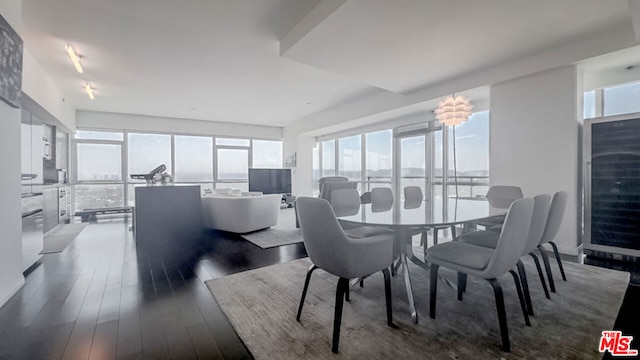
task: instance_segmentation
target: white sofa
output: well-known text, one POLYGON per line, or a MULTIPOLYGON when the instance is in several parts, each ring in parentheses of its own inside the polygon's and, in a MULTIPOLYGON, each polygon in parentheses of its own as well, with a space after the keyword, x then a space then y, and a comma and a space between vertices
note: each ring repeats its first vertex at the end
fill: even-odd
POLYGON ((277 225, 282 196, 278 194, 266 195, 259 195, 251 194, 240 196, 215 194, 208 196, 201 197, 202 203, 203 225, 205 228, 216 229, 236 233, 246 233, 266 228, 277 225))

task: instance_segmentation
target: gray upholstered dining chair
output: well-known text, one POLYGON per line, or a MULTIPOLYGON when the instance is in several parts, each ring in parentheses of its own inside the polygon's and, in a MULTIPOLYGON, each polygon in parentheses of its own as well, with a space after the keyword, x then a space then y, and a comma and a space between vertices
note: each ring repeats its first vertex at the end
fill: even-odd
MULTIPOLYGON (((517 186, 507 185, 492 185, 485 196, 490 206, 499 209, 508 209, 513 201, 523 198, 523 193, 521 188, 517 186)), ((477 222, 477 225, 483 225, 487 230, 500 231, 500 227, 504 221, 504 216, 498 216, 493 218, 477 222)))
POLYGON ((372 196, 370 191, 368 191, 363 193, 362 193, 360 197, 362 205, 363 204, 368 204, 372 203, 372 196))
POLYGON ((421 206, 424 199, 423 193, 420 187, 416 186, 408 186, 403 188, 404 194, 405 208, 413 208, 421 206))
POLYGON ((358 183, 349 181, 339 181, 341 182, 335 181, 325 182, 322 187, 319 197, 328 201, 332 202, 332 195, 333 191, 340 189, 357 189, 358 183))
MULTIPOLYGON (((337 189, 332 192, 331 204, 336 216, 347 216, 357 214, 361 207, 359 192, 355 189, 337 189)), ((393 235, 393 231, 387 228, 358 225, 340 222, 340 224, 349 237, 360 238, 381 234, 388 234, 393 235)))
POLYGON ((563 280, 566 281, 566 277, 558 250, 557 246, 553 241, 557 234, 561 225, 567 202, 568 194, 566 191, 559 191, 553 195, 545 228, 538 247, 541 253, 545 267, 551 291, 555 293, 555 285, 548 258, 546 251, 543 246, 548 243, 552 246, 561 274, 563 280))
MULTIPOLYGON (((551 196, 546 194, 541 194, 534 197, 534 205, 531 223, 527 237, 527 241, 521 257, 529 255, 534 259, 538 274, 544 291, 547 298, 550 298, 549 294, 539 261, 534 252, 537 248, 544 232, 549 212, 551 196)), ((485 247, 495 249, 499 239, 499 233, 492 231, 479 231, 466 233, 458 237, 455 241, 462 241, 471 244, 485 247)), ((521 279, 526 303, 529 315, 534 315, 525 268, 521 260, 518 260, 516 265, 521 279)), ((464 277, 462 287, 464 290, 464 277)))
POLYGON ((360 196, 357 189, 337 189, 332 192, 330 202, 334 211, 337 216, 345 216, 357 214, 359 210, 361 205, 360 196))
POLYGON ((305 248, 313 265, 308 269, 296 318, 299 322, 312 273, 319 268, 329 273, 339 277, 336 293, 332 343, 332 352, 338 352, 343 302, 349 291, 349 280, 368 276, 381 270, 384 275, 387 325, 395 327, 392 321, 391 293, 390 276, 388 268, 393 258, 393 236, 387 235, 378 235, 357 239, 349 237, 342 229, 329 202, 323 199, 304 197, 296 199, 297 204, 296 209, 299 217, 305 248))
POLYGON ((371 190, 372 200, 372 204, 371 208, 373 212, 386 211, 391 209, 394 201, 394 197, 391 189, 387 188, 375 188, 371 190))
MULTIPOLYGON (((423 192, 420 187, 416 186, 408 186, 403 188, 404 194, 404 209, 412 209, 419 208, 422 204, 424 200, 423 192)), ((412 235, 421 234, 420 245, 423 246, 423 252, 426 247, 428 238, 427 235, 427 229, 425 228, 418 227, 412 230, 412 235)), ((434 232, 438 230, 433 229, 434 232)))
MULTIPOLYGON (((510 343, 503 295, 501 286, 497 278, 509 272, 513 275, 526 323, 528 318, 517 274, 513 270, 525 247, 532 218, 534 199, 521 199, 512 203, 508 211, 496 248, 492 249, 459 241, 448 242, 432 246, 427 253, 426 261, 430 264, 430 317, 435 319, 438 272, 439 267, 443 266, 456 271, 460 274, 464 274, 486 279, 493 287, 502 341, 502 349, 506 352, 510 352, 510 343)), ((459 297, 464 289, 458 289, 459 297)))
POLYGON ((328 176, 324 177, 321 177, 318 181, 319 187, 319 191, 322 191, 322 188, 325 183, 330 182, 347 182, 348 178, 341 176, 328 176))

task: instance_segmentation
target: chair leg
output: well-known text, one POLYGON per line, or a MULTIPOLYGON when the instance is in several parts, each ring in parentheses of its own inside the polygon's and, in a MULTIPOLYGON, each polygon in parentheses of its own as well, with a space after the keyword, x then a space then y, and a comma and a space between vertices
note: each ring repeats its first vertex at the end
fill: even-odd
POLYGON ((549 291, 548 291, 545 279, 544 278, 538 257, 533 253, 533 252, 529 254, 534 260, 540 280, 542 284, 546 298, 550 299, 549 291))
POLYGON ((399 257, 398 260, 395 264, 392 265, 392 275, 393 273, 397 274, 398 270, 402 265, 401 259, 399 257))
POLYGON ((463 298, 463 294, 466 290, 467 275, 461 272, 457 272, 457 297, 460 302, 463 298))
POLYGON ((528 309, 528 314, 533 317, 534 315, 531 298, 528 285, 528 282, 525 270, 524 265, 520 259, 519 259, 517 263, 517 267, 520 278, 522 284, 525 301, 528 309))
POLYGON ((500 329, 503 347, 501 348, 506 352, 510 352, 510 344, 506 319, 506 313, 505 309, 502 289, 500 283, 495 279, 488 279, 489 283, 492 285, 494 292, 497 310, 500 329))
POLYGON ((556 292, 555 286, 553 278, 551 271, 549 260, 546 251, 543 247, 539 245, 538 250, 540 251, 548 278, 550 291, 554 293, 556 292))
POLYGON ((549 244, 551 244, 561 273, 562 279, 565 281, 567 281, 563 267, 559 253, 558 249, 556 245, 553 241, 549 241, 549 244))
POLYGON ((438 274, 439 265, 432 263, 430 267, 430 317, 435 320, 436 314, 436 302, 437 284, 438 274))
POLYGON ((349 284, 349 280, 345 278, 340 278, 337 285, 336 298, 333 329, 332 350, 333 353, 338 353, 340 332, 342 314, 343 306, 343 301, 348 290, 349 284))
POLYGON ((513 277, 516 288, 520 303, 523 314, 525 319, 525 323, 527 326, 531 326, 530 320, 529 319, 527 306, 525 303, 524 296, 522 291, 522 287, 518 276, 514 270, 509 271, 513 277))
POLYGON ((345 291, 345 301, 349 302, 350 300, 350 286, 347 286, 346 290, 345 291))
POLYGON ((364 286, 364 280, 365 279, 361 278, 359 284, 362 289, 364 286))
POLYGON ((398 326, 393 323, 392 314, 392 303, 391 286, 389 270, 384 268, 382 271, 383 272, 385 289, 385 301, 386 305, 387 325, 394 328, 398 326))
POLYGON ((318 267, 314 265, 311 265, 308 270, 307 273, 300 302, 299 307, 296 318, 297 321, 300 321, 301 314, 304 302, 307 292, 310 281, 311 276, 313 271, 317 269, 318 267))

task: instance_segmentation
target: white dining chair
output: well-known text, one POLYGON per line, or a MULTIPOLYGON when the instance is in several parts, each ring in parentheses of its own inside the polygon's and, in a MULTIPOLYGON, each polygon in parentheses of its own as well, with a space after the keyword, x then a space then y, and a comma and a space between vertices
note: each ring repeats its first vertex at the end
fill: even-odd
POLYGON ((393 236, 387 235, 377 235, 359 239, 351 238, 343 231, 329 202, 323 199, 305 197, 301 197, 296 200, 297 204, 296 209, 298 213, 305 248, 313 265, 308 269, 296 318, 299 322, 312 273, 318 268, 339 277, 336 292, 332 342, 332 352, 338 353, 343 306, 343 300, 348 300, 349 280, 368 276, 382 270, 384 277, 387 323, 391 327, 395 327, 392 320, 392 306, 390 276, 388 268, 393 258, 393 236))
MULTIPOLYGON (((436 313, 436 298, 439 266, 447 267, 461 274, 470 275, 487 280, 493 288, 498 316, 503 351, 510 352, 510 343, 502 288, 497 278, 509 272, 513 276, 525 320, 528 324, 528 315, 525 308, 524 299, 518 277, 512 269, 515 267, 526 245, 534 207, 534 199, 521 199, 512 203, 509 209, 495 249, 475 245, 460 241, 453 241, 432 246, 427 252, 426 260, 430 265, 430 317, 435 319, 436 313)), ((459 298, 464 289, 458 289, 459 298)))
MULTIPOLYGON (((540 280, 546 297, 550 298, 544 276, 538 259, 534 252, 536 250, 544 232, 550 205, 551 196, 545 194, 541 194, 534 197, 534 205, 531 223, 527 236, 527 241, 521 257, 529 255, 534 259, 540 280)), ((478 231, 466 233, 457 238, 456 241, 460 241, 475 245, 494 249, 497 245, 500 234, 494 231, 478 231)), ((522 283, 524 295, 529 315, 534 315, 525 268, 521 260, 518 260, 516 265, 522 283)), ((464 282, 461 287, 464 289, 464 282)))
POLYGON ((372 204, 371 208, 373 212, 386 211, 392 208, 394 201, 394 197, 391 189, 387 188, 374 188, 371 192, 372 200, 372 204))
MULTIPOLYGON (((508 209, 512 202, 523 197, 523 193, 521 187, 510 185, 492 185, 489 189, 485 197, 491 207, 498 209, 508 209)), ((504 221, 504 216, 498 216, 475 223, 484 227, 485 229, 499 232, 501 226, 504 221)))
POLYGON ((545 248, 542 246, 548 243, 552 246, 558 265, 563 280, 566 281, 566 277, 558 250, 557 246, 553 240, 555 239, 560 228, 566 207, 568 197, 568 193, 565 191, 558 191, 553 196, 545 228, 538 247, 539 250, 543 259, 551 291, 556 292, 555 285, 548 258, 545 248))

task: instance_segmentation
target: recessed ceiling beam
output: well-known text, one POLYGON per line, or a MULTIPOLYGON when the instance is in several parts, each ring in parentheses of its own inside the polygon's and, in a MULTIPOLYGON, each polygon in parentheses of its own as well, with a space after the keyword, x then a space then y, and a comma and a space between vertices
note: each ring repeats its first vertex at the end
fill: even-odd
POLYGON ((280 41, 280 56, 284 54, 313 30, 313 29, 324 21, 349 0, 323 0, 315 7, 292 28, 280 41))

